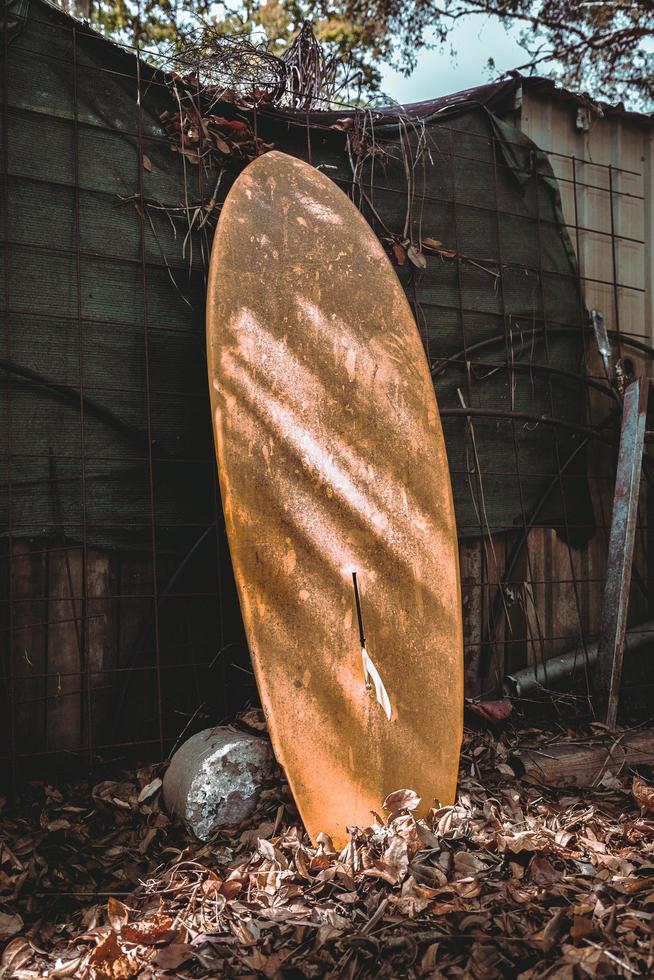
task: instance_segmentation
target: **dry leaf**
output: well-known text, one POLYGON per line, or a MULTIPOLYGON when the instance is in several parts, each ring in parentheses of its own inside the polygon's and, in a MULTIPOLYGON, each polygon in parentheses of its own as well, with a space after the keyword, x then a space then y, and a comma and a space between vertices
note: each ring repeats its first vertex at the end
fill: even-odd
POLYGON ((69 820, 64 818, 60 818, 49 822, 46 827, 49 833, 55 833, 62 830, 66 830, 71 828, 71 824, 69 820))
MULTIPOLYGON (((513 709, 511 701, 506 698, 501 700, 481 701, 477 702, 471 701, 466 701, 466 708, 492 724, 499 724, 508 718, 511 714, 513 709)), ((515 775, 511 769, 511 776, 515 775)))
POLYGON ((454 856, 454 867, 458 875, 463 876, 471 876, 477 874, 478 872, 487 870, 487 864, 478 857, 475 853, 467 851, 457 851, 454 856))
POLYGON ((636 894, 645 890, 651 890, 652 886, 652 879, 648 877, 639 878, 633 877, 620 880, 615 882, 615 886, 616 890, 628 895, 636 894))
POLYGON ((304 849, 298 848, 295 852, 293 858, 294 864, 300 876, 306 880, 310 881, 311 877, 309 873, 309 862, 304 849))
POLYGON ((215 144, 218 150, 222 153, 226 155, 231 155, 231 148, 229 144, 226 140, 216 133, 213 133, 213 139, 215 144))
POLYGON ((238 872, 234 872, 224 881, 220 888, 220 894, 228 900, 231 900, 239 895, 244 885, 244 880, 238 872))
POLYGON ((9 977, 13 975, 32 958, 32 947, 28 940, 22 937, 16 937, 11 939, 3 951, 0 961, 0 965, 5 976, 9 977))
POLYGON ((116 808, 129 810, 136 805, 137 797, 136 786, 126 781, 118 781, 106 780, 93 787, 92 794, 96 806, 112 810, 116 808))
POLYGON ((331 864, 331 860, 328 854, 322 853, 318 853, 311 858, 309 865, 309 870, 314 872, 319 871, 323 871, 329 868, 331 864))
POLYGON ((244 919, 237 918, 230 921, 230 927, 239 942, 244 946, 257 944, 260 934, 260 928, 252 918, 244 919))
MULTIPOLYGON (((601 963, 607 964, 607 958, 603 950, 590 946, 586 946, 578 948, 565 944, 562 948, 566 958, 574 963, 578 964, 581 968, 580 976, 589 977, 600 976, 599 969, 601 963)), ((608 976, 625 975, 626 971, 620 974, 616 974, 613 970, 609 970, 608 976)))
POLYGON ((124 925, 119 936, 122 940, 133 943, 150 945, 159 942, 167 936, 173 924, 173 919, 167 915, 159 913, 145 919, 124 925))
POLYGON ((365 869, 363 873, 372 877, 382 878, 393 885, 397 884, 405 878, 409 865, 408 847, 405 841, 398 837, 394 837, 384 852, 382 859, 375 862, 371 868, 365 869))
POLYGON ((428 236, 421 239, 421 245, 433 249, 438 250, 443 248, 443 244, 441 241, 428 236))
MULTIPOLYGON (((413 877, 409 876, 404 882, 399 896, 393 895, 390 900, 397 911, 412 918, 429 908, 436 914, 445 914, 440 910, 446 906, 440 900, 440 890, 418 884, 413 877)), ((452 902, 448 907, 453 908, 452 902)), ((461 907, 457 904, 457 910, 461 907)))
POLYGON ((558 943, 566 928, 567 922, 564 910, 560 908, 551 917, 544 930, 542 940, 543 950, 545 955, 549 955, 558 943))
POLYGON ((407 254, 405 248, 401 244, 397 242, 393 242, 392 247, 394 255, 398 265, 402 266, 405 265, 406 261, 407 254))
POLYGON ((439 943, 433 943, 426 947, 421 960, 421 970, 428 973, 434 970, 436 967, 438 959, 439 943))
POLYGON ((499 850, 509 851, 513 853, 521 853, 527 851, 538 851, 547 847, 549 840, 541 835, 532 831, 513 831, 509 830, 497 835, 497 842, 499 850))
POLYGON ((263 732, 267 731, 267 725, 264 713, 261 709, 252 708, 238 715, 238 720, 247 726, 257 731, 263 732))
POLYGON ((142 160, 143 166, 146 171, 151 172, 152 170, 152 163, 149 157, 146 154, 142 154, 142 160))
POLYGON ((573 940, 577 942, 585 938, 593 932, 594 932, 594 926, 592 920, 585 916, 575 915, 570 930, 570 934, 573 940))
POLYGON ((137 801, 139 804, 144 802, 150 798, 162 787, 163 783, 161 778, 157 777, 145 786, 143 788, 137 797, 137 801))
POLYGON ((540 887, 545 887, 561 879, 561 875, 551 863, 546 856, 537 853, 530 861, 528 870, 529 880, 540 887))
POLYGON ((274 863, 276 860, 275 848, 266 838, 259 838, 257 841, 257 848, 260 855, 267 860, 274 863))
POLYGON ((192 958, 195 954, 193 947, 188 944, 180 943, 172 943, 158 950, 152 960, 160 969, 167 970, 176 970, 183 963, 192 958))
POLYGON ((423 253, 412 245, 409 245, 407 249, 407 256, 412 263, 418 268, 422 270, 426 269, 427 265, 426 258, 423 253))
POLYGON ((119 932, 127 922, 129 915, 128 910, 122 902, 113 897, 109 897, 107 905, 107 918, 109 923, 114 931, 119 932))
POLYGON ((644 780, 637 776, 634 776, 631 791, 634 798, 638 805, 648 812, 654 812, 654 787, 648 785, 644 780))
POLYGON ((20 915, 13 913, 5 913, 0 910, 0 942, 4 942, 14 936, 22 930, 24 925, 23 921, 20 915))
POLYGON ((416 809, 420 805, 421 799, 412 789, 400 789, 389 794, 383 802, 383 808, 393 815, 405 810, 412 811, 416 809))
POLYGON ((138 972, 139 966, 135 959, 128 957, 119 944, 116 934, 112 930, 101 943, 92 950, 87 962, 88 967, 92 969, 97 977, 109 980, 124 980, 138 972))

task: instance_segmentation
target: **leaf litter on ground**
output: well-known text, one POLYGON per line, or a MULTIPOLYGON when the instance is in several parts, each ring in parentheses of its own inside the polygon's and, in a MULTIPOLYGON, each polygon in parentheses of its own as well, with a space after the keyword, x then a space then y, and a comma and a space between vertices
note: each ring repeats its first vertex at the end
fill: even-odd
POLYGON ((19 805, 5 806, 0 825, 0 976, 19 979, 81 977, 90 980, 166 977, 191 978, 411 977, 518 978, 522 980, 654 976, 654 825, 651 780, 625 772, 594 790, 553 790, 518 777, 508 763, 517 745, 540 748, 574 733, 507 728, 503 733, 465 732, 456 804, 434 806, 423 820, 414 816, 420 800, 409 786, 391 794, 366 828, 352 828, 348 845, 338 853, 325 833, 312 845, 303 830, 287 786, 280 775, 264 786, 254 817, 243 825, 203 843, 194 840, 161 809, 161 767, 150 766, 97 782, 29 783, 19 805))

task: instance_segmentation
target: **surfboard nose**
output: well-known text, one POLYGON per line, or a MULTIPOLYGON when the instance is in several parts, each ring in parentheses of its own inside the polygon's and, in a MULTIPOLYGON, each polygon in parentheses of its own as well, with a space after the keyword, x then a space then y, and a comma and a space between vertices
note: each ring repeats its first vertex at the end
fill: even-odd
POLYGON ((208 360, 219 476, 231 556, 254 669, 274 745, 311 836, 326 830, 338 845, 346 841, 348 825, 366 824, 388 794, 405 786, 418 792, 426 809, 434 799, 453 801, 462 728, 463 672, 457 541, 446 454, 434 392, 419 334, 404 293, 377 238, 353 204, 328 177, 301 161, 273 150, 250 164, 236 181, 224 205, 213 246, 207 307, 208 360), (365 614, 365 644, 358 630, 351 571, 356 570, 365 614))

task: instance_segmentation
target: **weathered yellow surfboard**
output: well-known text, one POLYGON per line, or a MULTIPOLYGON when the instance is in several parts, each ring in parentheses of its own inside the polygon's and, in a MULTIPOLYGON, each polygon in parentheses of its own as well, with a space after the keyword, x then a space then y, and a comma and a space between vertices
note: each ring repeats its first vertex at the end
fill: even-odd
POLYGON ((212 251, 207 308, 208 363, 216 450, 227 534, 251 656, 276 755, 285 771, 309 835, 325 831, 339 847, 347 842, 347 826, 367 826, 389 792, 413 788, 423 800, 421 809, 454 800, 462 729, 463 695, 462 627, 456 530, 447 458, 433 386, 414 318, 397 278, 377 238, 350 200, 323 173, 285 154, 271 151, 250 164, 236 181, 223 207, 212 251), (363 663, 352 572, 356 572, 369 662, 363 663))

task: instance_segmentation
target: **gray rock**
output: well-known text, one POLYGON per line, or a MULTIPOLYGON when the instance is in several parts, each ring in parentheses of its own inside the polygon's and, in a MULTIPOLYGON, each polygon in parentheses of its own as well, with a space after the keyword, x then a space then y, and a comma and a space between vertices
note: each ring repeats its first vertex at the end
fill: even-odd
POLYGON ((272 773, 273 757, 271 745, 267 738, 261 738, 225 727, 216 727, 193 735, 174 755, 163 781, 163 794, 167 809, 182 819, 190 831, 201 840, 207 840, 216 829, 237 825, 246 820, 254 811, 263 780, 272 773))

